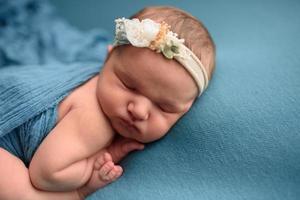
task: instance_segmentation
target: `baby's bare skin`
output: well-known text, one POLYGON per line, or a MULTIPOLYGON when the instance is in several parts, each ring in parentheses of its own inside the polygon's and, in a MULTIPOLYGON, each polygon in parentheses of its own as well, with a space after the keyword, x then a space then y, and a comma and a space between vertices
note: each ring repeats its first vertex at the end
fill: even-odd
POLYGON ((0 194, 1 197, 17 197, 24 193, 28 194, 28 199, 65 199, 82 199, 99 188, 103 187, 120 177, 123 171, 121 167, 117 165, 118 161, 132 151, 141 149, 145 147, 140 143, 148 143, 162 138, 175 123, 181 117, 190 109, 197 95, 197 87, 191 76, 176 61, 165 59, 162 55, 147 49, 126 46, 121 48, 125 51, 120 55, 112 51, 110 57, 104 66, 102 72, 71 93, 60 106, 59 113, 59 122, 43 141, 36 152, 30 164, 29 171, 20 161, 0 148, 0 162, 7 163, 11 160, 11 164, 3 166, 0 171, 2 188, 14 181, 6 175, 12 173, 10 166, 16 166, 18 173, 15 180, 27 180, 22 186, 19 193, 0 194), (114 141, 115 136, 123 136, 114 141), (133 60, 131 55, 135 55, 133 60))
MULTIPOLYGON (((119 54, 112 50, 111 55, 105 64, 100 74, 94 77, 71 93, 59 107, 59 122, 38 148, 30 164, 29 171, 33 185, 40 190, 53 191, 68 191, 80 188, 80 193, 84 196, 106 185, 121 176, 122 169, 109 159, 106 154, 101 154, 111 143, 115 136, 119 135, 138 144, 151 142, 159 139, 164 136, 176 121, 190 109, 197 95, 197 87, 193 79, 181 65, 173 60, 167 60, 164 56, 149 49, 144 49, 130 46, 122 47, 123 52, 119 54), (131 59, 132 55, 136 55, 135 60, 131 59), (58 160, 56 155, 61 155, 58 160)), ((122 144, 112 149, 116 154, 124 155, 131 151, 122 150, 122 144)), ((112 161, 114 156, 112 152, 112 161)))
POLYGON ((144 149, 144 145, 137 142, 133 140, 121 137, 117 137, 111 145, 106 149, 100 152, 96 157, 94 165, 94 169, 90 179, 83 187, 78 189, 78 194, 82 199, 98 189, 99 189, 107 185, 116 180, 121 176, 123 172, 123 168, 119 165, 116 164, 126 156, 129 152, 136 150, 140 150, 144 149))
MULTIPOLYGON (((144 148, 143 144, 155 141, 165 136, 169 130, 191 107, 199 92, 196 84, 190 73, 178 62, 173 59, 168 59, 162 54, 147 48, 136 47, 129 45, 124 45, 113 48, 109 46, 109 54, 99 75, 94 76, 69 94, 59 106, 57 124, 45 138, 35 153, 28 169, 21 160, 4 149, 0 148, 0 199, 47 200, 57 199, 68 200, 84 199, 88 195, 98 189, 118 179, 123 174, 123 169, 117 163, 129 153, 135 150, 140 150, 144 148), (14 190, 7 190, 7 188, 14 188, 14 190)), ((183 36, 190 50, 197 50, 196 54, 206 67, 211 64, 210 59, 206 59, 206 54, 214 54, 214 48, 207 48, 207 43, 213 45, 208 39, 206 31, 197 20, 178 9, 166 7, 154 7, 149 9, 147 8, 136 14, 136 18, 143 18, 149 15, 155 21, 160 22, 168 19, 171 23, 184 24, 178 28, 178 34, 183 36), (195 27, 194 32, 190 27, 195 27), (166 18, 163 16, 175 16, 166 18)), ((211 77, 212 70, 209 70, 208 77, 211 77)))

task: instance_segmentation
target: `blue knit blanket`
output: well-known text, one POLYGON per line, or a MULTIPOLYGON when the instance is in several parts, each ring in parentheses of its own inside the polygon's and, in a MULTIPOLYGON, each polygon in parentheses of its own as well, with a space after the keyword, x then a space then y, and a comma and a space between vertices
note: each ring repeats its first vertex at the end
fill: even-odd
POLYGON ((99 31, 84 33, 72 27, 56 16, 50 5, 43 1, 33 1, 25 0, 23 1, 8 1, 0 5, 0 22, 1 26, 0 33, 0 146, 6 149, 23 160, 28 165, 35 151, 44 138, 51 130, 55 125, 57 117, 57 107, 59 103, 65 97, 75 88, 82 84, 98 73, 102 65, 106 55, 106 46, 108 41, 105 32, 99 31))
MULTIPOLYGON (((185 8, 203 20, 212 34, 218 48, 216 71, 209 87, 188 113, 173 127, 165 138, 146 147, 144 151, 139 151, 131 154, 120 164, 126 169, 121 178, 90 196, 90 200, 106 199, 115 200, 161 200, 300 200, 300 194, 300 66, 300 11, 300 1, 296 0, 285 1, 279 0, 270 2, 255 0, 247 3, 239 1, 194 1, 182 4, 178 1, 177 6, 185 8)), ((30 146, 39 143, 40 136, 34 143, 36 130, 40 130, 39 135, 44 136, 54 124, 57 102, 71 90, 97 71, 103 61, 106 49, 104 45, 106 39, 104 31, 83 33, 64 23, 43 1, 16 0, 0 0, 0 80, 15 76, 19 83, 14 93, 3 92, 9 85, 0 81, 0 119, 1 141, 5 137, 16 137, 17 141, 24 141, 24 130, 34 133, 30 139, 32 143, 22 147, 19 142, 10 143, 10 147, 21 147, 20 155, 29 160, 35 147, 30 146), (39 99, 32 100, 30 95, 35 96, 42 87, 46 87, 39 99), (23 104, 25 112, 18 118, 14 116, 23 104), (28 98, 20 104, 15 103, 16 107, 10 102, 19 102, 24 97, 28 98), (43 129, 39 128, 46 124, 43 129)), ((110 9, 99 9, 99 16, 81 16, 85 22, 91 17, 101 17, 104 11, 117 16, 121 13, 112 4, 110 9)), ((127 16, 142 5, 136 4, 127 7, 119 1, 123 13, 127 16)), ((77 1, 75 4, 95 6, 96 1, 77 1)), ((98 6, 103 4, 102 0, 97 2, 98 6)))

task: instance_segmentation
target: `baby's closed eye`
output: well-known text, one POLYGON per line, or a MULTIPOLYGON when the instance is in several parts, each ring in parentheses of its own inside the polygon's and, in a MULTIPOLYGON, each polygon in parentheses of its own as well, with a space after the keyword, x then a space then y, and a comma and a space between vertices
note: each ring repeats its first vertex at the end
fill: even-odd
POLYGON ((170 105, 164 104, 157 104, 157 106, 162 112, 167 113, 176 113, 174 109, 172 109, 170 105))
POLYGON ((125 81, 120 78, 121 77, 117 75, 118 78, 124 88, 127 89, 134 91, 136 90, 136 88, 129 84, 125 81))
POLYGON ((121 80, 122 84, 128 89, 132 91, 136 91, 136 88, 132 86, 131 86, 128 84, 127 84, 121 80))

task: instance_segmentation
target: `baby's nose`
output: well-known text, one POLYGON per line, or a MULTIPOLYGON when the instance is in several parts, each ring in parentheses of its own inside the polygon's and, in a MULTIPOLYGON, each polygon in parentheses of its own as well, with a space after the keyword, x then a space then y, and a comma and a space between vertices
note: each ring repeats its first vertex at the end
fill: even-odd
POLYGON ((133 121, 138 120, 147 120, 149 117, 149 110, 147 105, 143 104, 141 104, 130 102, 128 105, 128 111, 133 119, 133 121))

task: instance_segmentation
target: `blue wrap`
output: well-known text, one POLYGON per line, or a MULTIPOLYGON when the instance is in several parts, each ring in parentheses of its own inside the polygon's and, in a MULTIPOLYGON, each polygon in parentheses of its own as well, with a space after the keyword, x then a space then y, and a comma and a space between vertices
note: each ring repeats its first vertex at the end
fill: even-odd
POLYGON ((55 124, 57 115, 57 105, 70 91, 90 78, 98 73, 100 68, 99 63, 62 64, 56 63, 57 64, 43 65, 42 67, 38 65, 22 66, 11 66, 1 69, 0 82, 0 117, 0 146, 4 147, 22 159, 27 164, 31 159, 34 152, 42 140, 55 124))
MULTIPOLYGON (((200 1, 196 0, 182 1, 164 0, 164 4, 170 4, 188 11, 203 21, 212 35, 217 47, 217 67, 213 78, 207 90, 184 117, 176 124, 165 138, 153 144, 146 147, 144 151, 133 154, 122 163, 126 172, 118 181, 92 195, 91 200, 107 199, 112 200, 267 200, 300 200, 300 194, 300 22, 300 0, 276 0, 270 1, 252 0, 244 1, 228 0, 200 1)), ((129 3, 125 2, 119 6, 129 16, 140 8, 141 4, 125 6, 129 3)), ((107 13, 108 16, 120 16, 119 12, 113 5, 109 5, 107 10, 116 10, 115 13, 107 13)), ((154 0, 148 0, 147 5, 158 3, 154 0)))
POLYGON ((0 146, 6 149, 23 160, 26 165, 28 165, 35 151, 40 143, 55 125, 57 117, 57 109, 59 102, 75 88, 97 74, 101 67, 106 56, 107 38, 105 33, 100 31, 96 31, 85 33, 81 32, 67 24, 56 16, 51 6, 44 1, 6 1, 0 4, 0 47, 0 146))
MULTIPOLYGON (((144 151, 132 153, 121 164, 125 170, 123 176, 115 182, 91 195, 88 199, 93 200, 103 199, 116 200, 273 200, 300 200, 300 194, 300 68, 300 22, 300 0, 248 1, 222 0, 210 1, 175 1, 165 0, 163 4, 170 4, 185 9, 203 20, 214 38, 217 48, 217 67, 213 78, 207 90, 184 117, 173 127, 165 138, 146 147, 144 151)), ((61 21, 55 21, 55 14, 50 20, 43 13, 51 13, 49 7, 40 6, 40 15, 30 19, 36 4, 26 4, 32 1, 6 1, 10 4, 17 2, 14 8, 20 9, 18 17, 13 17, 12 9, 0 9, 0 13, 5 11, 9 18, 5 18, 5 23, 0 16, 0 26, 6 23, 6 28, 0 27, 0 66, 10 67, 8 63, 17 65, 46 64, 60 62, 62 67, 66 67, 74 61, 82 63, 89 60, 102 63, 105 47, 93 46, 95 39, 100 39, 99 43, 103 44, 103 34, 96 38, 94 34, 84 34, 67 25, 57 26, 61 21), (35 21, 29 26, 24 25, 29 21, 35 21), (21 7, 31 10, 24 13, 21 7), (22 26, 18 20, 23 21, 22 26), (81 43, 85 46, 80 48, 81 43)), ((78 6, 73 13, 76 17, 84 8, 93 7, 95 10, 80 16, 85 25, 93 20, 111 15, 104 20, 108 27, 112 27, 113 19, 124 15, 128 16, 142 7, 140 1, 129 6, 127 1, 119 1, 118 5, 122 10, 122 14, 113 2, 105 4, 98 0, 80 1, 73 4, 67 1, 56 0, 56 4, 61 4, 66 13, 78 6)), ((44 119, 50 124, 55 120, 44 119)), ((158 2, 148 0, 147 4, 158 2)), ((51 112, 51 107, 43 112, 51 112)))

